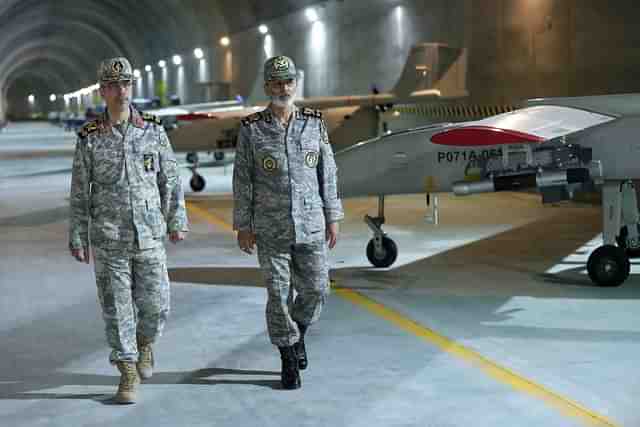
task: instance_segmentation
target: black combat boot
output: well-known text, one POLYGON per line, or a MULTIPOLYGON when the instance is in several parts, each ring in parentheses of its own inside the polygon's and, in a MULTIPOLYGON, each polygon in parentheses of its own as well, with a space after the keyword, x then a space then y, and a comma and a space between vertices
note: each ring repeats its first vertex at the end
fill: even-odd
POLYGON ((283 347, 278 347, 280 351, 282 363, 281 380, 282 388, 289 390, 301 388, 301 383, 300 374, 299 374, 297 357, 293 346, 287 346, 283 347))
POLYGON ((298 363, 298 367, 300 370, 304 370, 308 367, 308 362, 304 338, 307 328, 307 326, 297 322, 300 333, 300 337, 298 342, 294 344, 294 348, 296 352, 297 356, 298 363))

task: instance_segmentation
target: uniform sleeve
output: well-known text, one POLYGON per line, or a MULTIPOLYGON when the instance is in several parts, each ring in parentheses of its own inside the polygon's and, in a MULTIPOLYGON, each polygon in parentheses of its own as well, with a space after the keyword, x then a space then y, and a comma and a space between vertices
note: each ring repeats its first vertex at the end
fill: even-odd
POLYGON ((327 223, 331 223, 339 221, 344 218, 344 214, 342 204, 338 194, 337 170, 331 145, 330 146, 328 135, 323 119, 319 120, 321 138, 320 145, 320 153, 317 171, 318 171, 318 178, 321 196, 323 200, 325 218, 327 223))
POLYGON ((233 216, 233 226, 234 230, 243 231, 254 231, 253 216, 254 218, 253 205, 253 153, 250 144, 250 138, 245 125, 240 125, 236 147, 233 176, 233 195, 234 199, 233 216))
POLYGON ((81 138, 77 139, 73 162, 70 195, 70 214, 69 237, 69 249, 80 249, 89 247, 88 234, 89 219, 90 187, 91 172, 90 168, 91 164, 87 157, 85 141, 81 138))
POLYGON ((168 137, 165 131, 161 126, 156 126, 159 130, 160 146, 160 169, 158 173, 158 184, 161 202, 161 209, 166 221, 168 232, 181 231, 188 231, 188 222, 183 191, 181 180, 179 174, 177 162, 171 145, 168 137))

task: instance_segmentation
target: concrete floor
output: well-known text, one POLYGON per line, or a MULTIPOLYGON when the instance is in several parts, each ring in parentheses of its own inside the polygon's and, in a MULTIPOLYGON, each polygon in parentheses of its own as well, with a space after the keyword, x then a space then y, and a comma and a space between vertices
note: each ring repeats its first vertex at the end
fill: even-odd
POLYGON ((440 195, 440 224, 425 223, 424 195, 389 197, 386 205, 387 231, 401 249, 397 264, 386 270, 369 269, 363 250, 370 236, 361 216, 377 212, 375 198, 345 200, 346 214, 338 246, 331 254, 334 289, 320 322, 309 331, 310 368, 303 373, 303 389, 296 391, 279 390, 279 356, 267 339, 264 321, 265 291, 260 285, 256 258, 239 252, 231 228, 230 167, 202 169, 210 185, 204 194, 187 194, 192 230, 184 244, 168 246, 172 284, 172 317, 156 350, 156 375, 141 386, 139 404, 119 407, 109 403, 119 377, 108 361, 92 268, 74 261, 66 252, 71 135, 44 124, 11 124, 0 136, 0 344, 0 426, 259 426, 571 426, 594 425, 640 426, 637 405, 640 383, 636 362, 640 354, 640 266, 633 265, 631 278, 620 288, 604 289, 593 286, 584 272, 587 255, 598 243, 601 219, 599 208, 587 205, 542 206, 536 195, 504 193, 462 198, 440 195), (49 146, 56 157, 45 155, 49 146))

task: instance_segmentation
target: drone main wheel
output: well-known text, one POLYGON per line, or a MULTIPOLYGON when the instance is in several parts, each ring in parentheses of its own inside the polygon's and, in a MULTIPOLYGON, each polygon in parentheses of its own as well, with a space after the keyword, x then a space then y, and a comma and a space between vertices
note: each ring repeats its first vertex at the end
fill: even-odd
POLYGON ((194 174, 191 179, 190 181, 190 185, 192 189, 194 192, 198 192, 202 191, 205 187, 206 186, 206 182, 204 178, 200 175, 198 174, 194 174))
POLYGON ((591 253, 588 259, 587 268, 589 276, 593 282, 600 286, 607 287, 613 287, 621 285, 628 277, 630 272, 630 261, 624 249, 613 245, 605 245, 599 247, 591 253))
POLYGON ((367 257, 371 264, 378 268, 385 268, 390 266, 397 260, 398 251, 396 243, 391 239, 385 236, 386 237, 382 237, 382 249, 381 253, 376 253, 374 239, 371 239, 368 244, 366 250, 367 257))

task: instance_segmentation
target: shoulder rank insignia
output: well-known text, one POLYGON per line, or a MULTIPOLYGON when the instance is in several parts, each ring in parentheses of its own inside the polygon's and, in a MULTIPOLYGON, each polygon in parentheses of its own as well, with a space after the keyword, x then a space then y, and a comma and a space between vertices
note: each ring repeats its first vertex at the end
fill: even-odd
POLYGON ((96 122, 93 121, 86 124, 79 130, 78 135, 81 138, 85 138, 90 134, 98 130, 98 126, 96 122))
POLYGON ((322 118, 322 113, 321 111, 312 109, 308 107, 304 107, 301 111, 302 115, 307 116, 319 118, 322 118))
POLYGON ((147 113, 142 113, 142 120, 152 122, 159 125, 163 124, 160 118, 154 115, 147 113))
POLYGON ((262 112, 258 112, 250 114, 243 119, 241 121, 242 125, 247 126, 249 126, 251 123, 260 121, 263 117, 263 116, 262 112))

